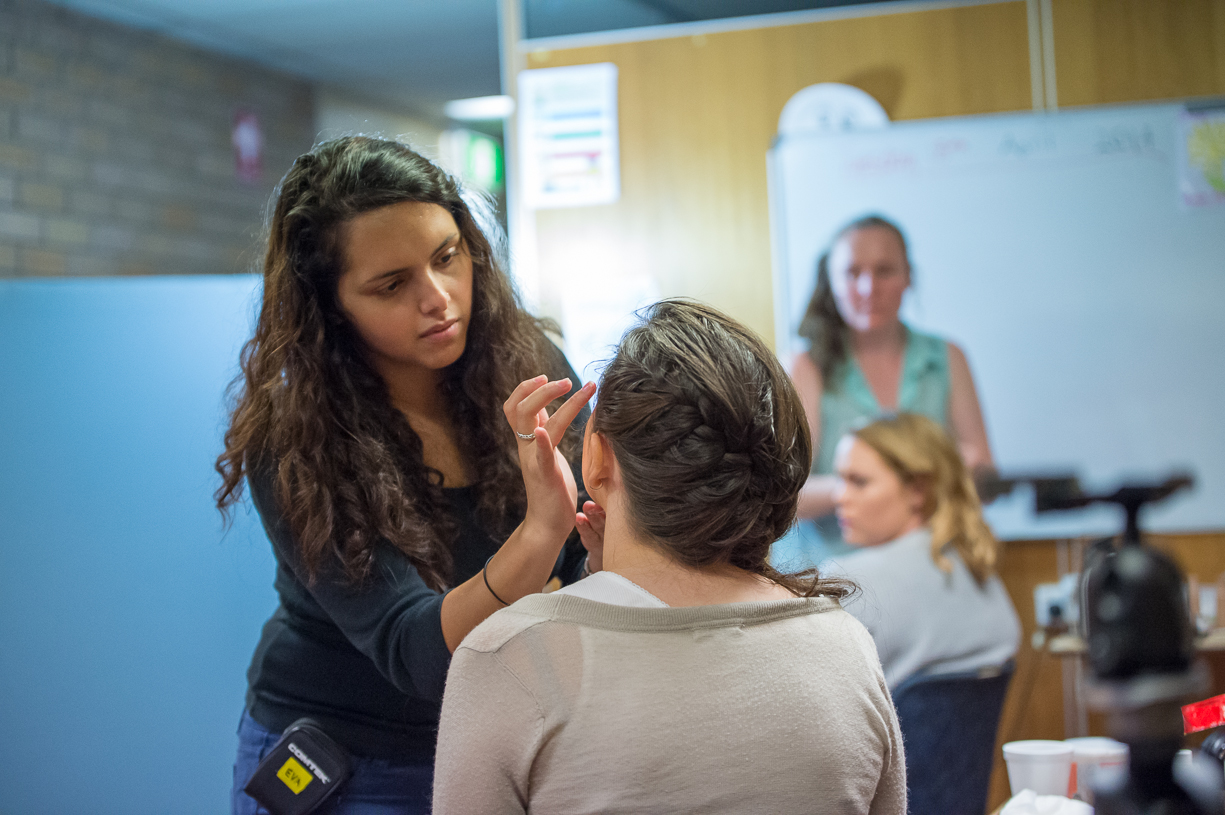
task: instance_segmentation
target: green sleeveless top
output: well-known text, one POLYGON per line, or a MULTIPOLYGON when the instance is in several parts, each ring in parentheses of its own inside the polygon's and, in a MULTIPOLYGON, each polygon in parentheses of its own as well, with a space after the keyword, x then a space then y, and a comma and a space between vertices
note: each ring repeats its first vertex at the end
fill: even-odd
MULTIPOLYGON (((943 339, 905 327, 906 339, 898 398, 898 410, 927 416, 951 431, 948 412, 950 385, 947 343, 943 339)), ((813 461, 812 475, 832 475, 834 454, 838 441, 850 430, 884 413, 854 357, 850 356, 824 388, 821 403, 821 441, 813 461)), ((849 552, 851 547, 843 541, 835 516, 831 514, 814 520, 812 528, 798 530, 806 542, 804 558, 814 563, 849 552)))
MULTIPOLYGON (((947 343, 935 336, 921 333, 904 326, 906 339, 898 398, 898 411, 921 414, 941 424, 949 431, 948 408, 950 386, 947 343)), ((849 356, 831 382, 825 384, 821 401, 821 442, 813 462, 812 474, 832 474, 835 447, 842 436, 865 420, 869 421, 884 413, 853 356, 849 356)))

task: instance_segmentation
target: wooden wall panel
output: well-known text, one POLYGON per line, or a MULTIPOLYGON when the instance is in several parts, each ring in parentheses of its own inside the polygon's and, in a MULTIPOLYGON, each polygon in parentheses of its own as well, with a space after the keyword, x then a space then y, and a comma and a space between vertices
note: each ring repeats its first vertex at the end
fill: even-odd
POLYGON ((784 103, 799 89, 821 81, 848 82, 873 93, 895 120, 1031 109, 1026 7, 1022 1, 872 16, 806 24, 528 54, 528 68, 607 62, 618 64, 622 185, 622 199, 614 205, 540 211, 537 216, 543 312, 558 317, 562 289, 588 279, 634 272, 650 274, 659 284, 663 294, 697 296, 734 315, 770 340, 773 330, 771 259, 765 159, 784 103))
POLYGON ((1131 102, 1208 95, 1225 95, 1225 0, 1054 0, 1052 7, 1056 61, 1057 96, 1060 106, 1131 102))

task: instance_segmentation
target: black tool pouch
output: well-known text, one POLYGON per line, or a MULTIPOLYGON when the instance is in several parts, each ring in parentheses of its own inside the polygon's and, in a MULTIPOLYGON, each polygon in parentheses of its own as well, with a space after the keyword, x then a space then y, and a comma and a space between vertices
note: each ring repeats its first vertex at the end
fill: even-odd
POLYGON ((351 772, 350 759, 345 750, 324 733, 314 721, 304 718, 296 721, 288 727, 272 750, 260 763, 244 788, 246 793, 274 815, 305 815, 316 811, 347 779, 351 772))

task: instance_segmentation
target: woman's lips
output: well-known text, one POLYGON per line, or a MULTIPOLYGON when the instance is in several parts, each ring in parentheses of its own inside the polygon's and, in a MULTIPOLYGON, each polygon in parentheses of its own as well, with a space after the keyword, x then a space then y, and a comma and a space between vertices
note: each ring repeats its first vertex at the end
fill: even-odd
POLYGON ((453 318, 444 322, 437 324, 429 329, 420 336, 424 339, 431 340, 445 340, 453 338, 458 334, 459 318, 453 318))

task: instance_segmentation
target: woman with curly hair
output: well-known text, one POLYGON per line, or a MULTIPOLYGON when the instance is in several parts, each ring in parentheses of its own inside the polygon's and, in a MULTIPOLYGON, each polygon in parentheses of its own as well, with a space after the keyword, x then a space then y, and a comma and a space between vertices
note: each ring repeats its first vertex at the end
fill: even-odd
POLYGON ((583 565, 583 550, 573 533, 579 482, 563 452, 575 457, 580 441, 571 425, 595 389, 586 385, 550 414, 547 408, 572 390, 572 370, 520 302, 455 182, 425 158, 395 142, 348 136, 325 143, 297 159, 281 184, 269 227, 262 304, 254 336, 244 347, 236 403, 217 468, 223 480, 215 498, 224 512, 239 500, 245 480, 275 551, 280 605, 265 626, 250 667, 232 800, 234 813, 262 812, 242 788, 284 728, 308 716, 354 757, 354 771, 329 813, 428 811, 437 721, 450 654, 475 626, 499 608, 545 586, 553 575, 571 583, 583 565))
POLYGON ((774 354, 749 330, 707 306, 668 300, 651 307, 624 338, 601 379, 599 400, 586 429, 583 459, 585 483, 604 514, 581 525, 595 574, 555 593, 526 597, 478 626, 457 649, 447 684, 440 723, 434 813, 600 812, 605 813, 869 813, 903 815, 906 811, 905 763, 898 723, 870 635, 838 604, 851 588, 846 582, 820 579, 815 571, 782 575, 767 563, 771 544, 794 522, 798 492, 808 476, 811 454, 809 431, 799 398, 774 354))

